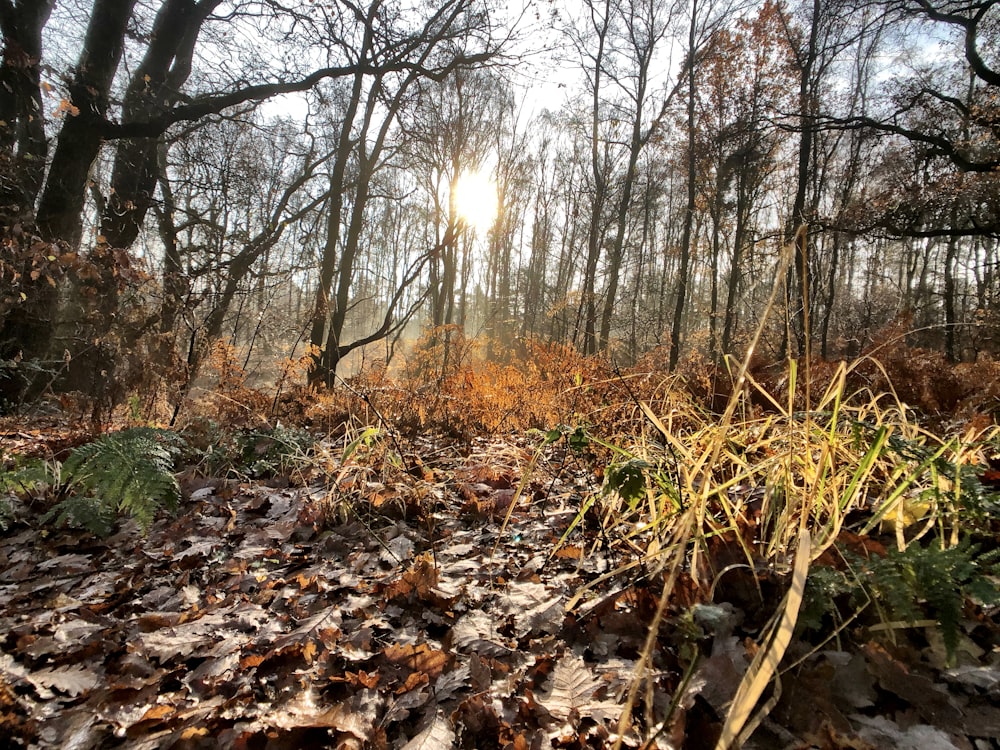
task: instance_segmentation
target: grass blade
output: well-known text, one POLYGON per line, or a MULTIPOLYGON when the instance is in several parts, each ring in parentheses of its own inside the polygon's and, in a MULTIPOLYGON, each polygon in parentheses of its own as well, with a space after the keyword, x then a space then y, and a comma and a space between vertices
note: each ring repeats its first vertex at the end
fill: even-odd
POLYGON ((791 586, 782 603, 780 620, 767 645, 759 650, 743 678, 731 705, 719 740, 714 750, 728 750, 732 747, 738 747, 742 732, 765 688, 775 674, 778 666, 791 640, 804 593, 811 554, 811 541, 809 531, 803 528, 800 532, 793 572, 791 586))

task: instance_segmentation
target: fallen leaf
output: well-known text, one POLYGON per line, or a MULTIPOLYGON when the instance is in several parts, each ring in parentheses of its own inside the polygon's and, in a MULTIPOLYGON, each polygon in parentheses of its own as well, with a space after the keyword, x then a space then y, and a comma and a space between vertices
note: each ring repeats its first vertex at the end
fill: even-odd
POLYGON ((851 715, 851 719, 860 726, 858 733, 860 738, 871 743, 876 747, 900 750, 961 750, 947 733, 931 726, 920 724, 909 726, 905 730, 897 724, 882 716, 869 717, 861 715, 851 715))
POLYGON ((387 660, 395 665, 436 678, 441 674, 450 661, 449 655, 442 651, 433 649, 426 644, 413 644, 400 645, 392 644, 384 649, 383 653, 387 660))
POLYGON ((912 705, 926 721, 933 722, 935 726, 950 728, 961 724, 963 714, 955 705, 944 687, 936 684, 925 676, 915 673, 893 657, 882 647, 871 641, 861 649, 868 661, 869 669, 881 688, 894 694, 912 705))
POLYGON ((141 721, 156 721, 172 715, 176 712, 176 708, 173 706, 165 704, 161 704, 149 708, 142 716, 141 721))
POLYGON ((94 689, 101 681, 100 675, 81 665, 76 666, 44 669, 39 671, 27 674, 26 679, 38 688, 51 688, 75 697, 94 689))
POLYGON ((462 617, 454 626, 452 632, 454 646, 459 650, 482 655, 502 655, 511 653, 512 649, 504 644, 505 639, 496 632, 496 621, 486 613, 480 610, 474 610, 462 617))
POLYGON ((419 733, 403 746, 402 750, 451 750, 456 736, 449 720, 439 712, 433 718, 427 726, 419 733))
POLYGON ((427 554, 417 558, 412 566, 396 581, 386 586, 385 591, 385 599, 390 600, 406 597, 414 593, 420 600, 432 598, 432 589, 438 584, 438 570, 431 556, 427 554))
POLYGON ((537 701, 555 718, 561 722, 577 720, 581 717, 586 716, 598 721, 605 719, 616 720, 621 713, 623 706, 610 701, 595 699, 595 694, 604 684, 597 678, 581 657, 568 653, 558 661, 549 679, 549 688, 537 695, 537 701))

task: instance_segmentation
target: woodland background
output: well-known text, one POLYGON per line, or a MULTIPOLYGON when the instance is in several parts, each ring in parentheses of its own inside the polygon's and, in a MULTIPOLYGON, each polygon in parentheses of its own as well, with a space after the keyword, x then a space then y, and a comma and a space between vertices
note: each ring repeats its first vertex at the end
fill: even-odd
POLYGON ((1000 747, 1000 211, 1000 6, 993 0, 523 0, 0 0, 0 640, 0 745, 42 748, 513 748, 926 748, 977 750, 1000 747), (475 174, 495 183, 485 211, 467 209, 475 174))
POLYGON ((463 352, 455 337, 470 337, 488 359, 524 358, 532 340, 607 355, 626 367, 656 348, 666 370, 688 355, 713 363, 742 350, 762 319, 782 249, 807 225, 757 356, 767 362, 811 352, 830 358, 858 356, 892 323, 910 344, 939 352, 951 363, 990 358, 998 348, 997 25, 993 3, 820 0, 802 3, 626 0, 540 1, 513 8, 491 1, 320 3, 101 0, 91 3, 9 0, 0 6, 4 45, 0 87, 3 241, 0 269, 0 391, 7 411, 47 394, 73 392, 104 415, 133 395, 147 416, 175 417, 212 356, 227 358, 269 384, 282 376, 276 362, 301 363, 313 387, 381 365, 423 333, 437 353, 425 376, 443 375, 463 352), (496 218, 490 228, 472 226, 455 209, 458 176, 481 169, 497 183, 496 218))

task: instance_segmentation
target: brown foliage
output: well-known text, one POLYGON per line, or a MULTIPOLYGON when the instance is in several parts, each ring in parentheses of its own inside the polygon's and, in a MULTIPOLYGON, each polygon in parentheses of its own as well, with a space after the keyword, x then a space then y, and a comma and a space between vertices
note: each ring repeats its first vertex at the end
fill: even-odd
MULTIPOLYGON (((996 415, 1000 406, 1000 364, 986 357, 974 363, 951 364, 942 352, 910 345, 907 341, 907 320, 899 319, 882 329, 871 344, 856 361, 851 362, 846 384, 848 393, 863 392, 888 398, 896 398, 923 418, 933 423, 952 423, 970 420, 984 414, 996 415)), ((805 392, 802 386, 807 378, 814 396, 826 390, 843 362, 814 357, 807 368, 803 363, 799 363, 795 396, 795 409, 805 409, 805 392)), ((751 375, 771 394, 782 403, 787 403, 790 382, 784 364, 759 361, 751 365, 751 375)))
POLYGON ((150 331, 157 318, 147 306, 149 278, 131 264, 128 254, 100 242, 86 254, 71 251, 64 242, 45 242, 31 225, 15 221, 4 223, 0 239, 0 359, 6 367, 0 369, 0 396, 14 403, 33 402, 51 388, 58 393, 74 392, 87 402, 85 410, 96 424, 106 422, 114 408, 124 402, 128 395, 147 392, 158 385, 165 373, 157 354, 162 347, 150 331), (77 308, 70 315, 71 320, 58 321, 59 289, 66 286, 77 308))
MULTIPOLYGON (((340 435, 346 425, 383 425, 407 434, 434 432, 457 437, 510 434, 565 425, 584 425, 600 436, 635 435, 647 427, 637 402, 648 402, 656 413, 676 415, 673 425, 693 408, 706 414, 721 413, 732 393, 738 362, 715 364, 696 349, 683 358, 675 372, 669 373, 667 348, 651 349, 631 368, 619 369, 605 358, 584 356, 570 346, 529 339, 507 348, 466 338, 456 326, 428 330, 408 352, 402 367, 388 367, 384 361, 373 360, 363 370, 330 388, 309 388, 306 382, 311 353, 279 362, 277 381, 272 388, 253 388, 233 346, 220 342, 212 346, 206 367, 213 382, 207 398, 200 399, 185 416, 206 415, 232 426, 258 426, 276 421, 340 435)), ((1000 406, 1000 364, 989 360, 952 366, 941 354, 907 345, 900 323, 883 331, 873 346, 848 368, 847 391, 897 398, 928 419, 942 421, 993 418, 1000 406)), ((774 405, 761 391, 786 405, 792 384, 786 364, 757 357, 751 362, 750 376, 761 388, 747 385, 749 408, 770 411, 774 405)), ((799 361, 793 396, 795 410, 806 408, 804 381, 809 380, 813 403, 837 375, 841 362, 815 357, 808 367, 799 361)))
POLYGON ((217 341, 212 344, 206 364, 210 373, 216 380, 214 390, 210 393, 209 402, 217 414, 225 423, 234 426, 255 426, 266 423, 272 401, 261 391, 247 385, 247 373, 237 359, 235 347, 227 342, 217 341))

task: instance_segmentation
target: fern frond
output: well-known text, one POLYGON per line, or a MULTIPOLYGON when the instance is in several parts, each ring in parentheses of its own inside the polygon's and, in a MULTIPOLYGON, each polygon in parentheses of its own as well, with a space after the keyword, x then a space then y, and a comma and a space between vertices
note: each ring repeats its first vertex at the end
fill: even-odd
POLYGON ((0 497, 0 531, 6 532, 9 528, 14 519, 15 514, 13 505, 9 497, 0 497))
POLYGON ((959 643, 962 616, 967 596, 988 604, 1000 601, 1000 592, 988 576, 992 571, 992 553, 979 555, 979 548, 966 539, 955 546, 946 549, 935 543, 924 547, 913 543, 904 551, 892 550, 885 558, 874 561, 869 570, 869 584, 876 594, 887 601, 890 609, 898 619, 917 619, 920 604, 925 605, 928 611, 938 622, 949 659, 953 656, 959 643))
POLYGON ((159 507, 176 508, 180 498, 180 487, 173 472, 174 462, 184 442, 173 432, 142 426, 107 435, 74 450, 62 468, 64 488, 68 491, 92 497, 114 513, 125 512, 137 520, 144 533, 148 530, 159 507))
POLYGON ((58 462, 49 462, 38 459, 31 459, 8 470, 0 470, 0 491, 18 494, 29 494, 40 488, 54 486, 60 484, 60 467, 58 462))
POLYGON ((98 536, 107 536, 113 529, 116 514, 114 509, 95 498, 84 496, 71 496, 59 502, 40 518, 43 524, 52 523, 57 526, 66 526, 82 528, 98 536))

